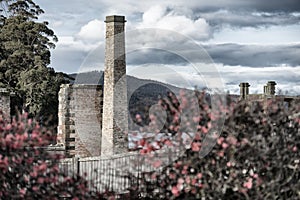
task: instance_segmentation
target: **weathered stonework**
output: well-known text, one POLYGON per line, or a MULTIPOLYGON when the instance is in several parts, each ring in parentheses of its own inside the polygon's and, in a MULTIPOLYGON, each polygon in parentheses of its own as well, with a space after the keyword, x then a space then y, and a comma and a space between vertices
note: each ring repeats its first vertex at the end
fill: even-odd
POLYGON ((0 109, 3 113, 3 114, 6 119, 10 119, 10 95, 9 91, 8 91, 4 88, 0 88, 0 109))
POLYGON ((246 82, 241 83, 239 84, 240 88, 240 100, 247 99, 249 94, 249 90, 250 84, 246 82))
POLYGON ((95 156, 99 156, 101 151, 101 131, 103 95, 102 94, 102 86, 98 85, 72 85, 66 84, 61 86, 59 94, 59 123, 58 128, 57 143, 65 146, 66 152, 66 156, 69 157, 76 155, 80 157, 95 156))
POLYGON ((267 85, 265 86, 264 87, 264 93, 265 95, 274 96, 275 94, 275 90, 276 82, 274 81, 268 81, 267 85))
POLYGON ((124 30, 125 18, 122 16, 108 16, 106 19, 106 40, 105 61, 104 84, 104 89, 99 85, 68 85, 70 84, 62 85, 59 94, 59 122, 57 139, 57 143, 65 147, 67 157, 78 156, 83 157, 116 154, 128 151, 128 143, 127 138, 124 133, 128 131, 127 91, 126 71, 125 50, 125 43, 124 30))
POLYGON ((106 155, 116 154, 126 152, 128 148, 127 138, 125 134, 128 130, 128 122, 127 99, 127 92, 126 69, 125 46, 124 26, 126 21, 124 16, 106 16, 106 37, 105 60, 104 83, 104 94, 103 117, 101 154, 106 155))

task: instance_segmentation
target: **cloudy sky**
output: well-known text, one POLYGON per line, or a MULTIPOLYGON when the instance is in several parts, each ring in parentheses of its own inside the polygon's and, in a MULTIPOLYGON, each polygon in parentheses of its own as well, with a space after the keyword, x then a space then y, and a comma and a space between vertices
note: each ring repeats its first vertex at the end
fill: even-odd
POLYGON ((160 0, 143 1, 125 0, 121 1, 93 0, 86 1, 80 0, 53 0, 49 1, 41 0, 35 0, 45 11, 39 20, 47 21, 58 37, 59 41, 56 45, 56 49, 52 50, 52 61, 51 66, 57 70, 69 73, 92 70, 103 70, 104 54, 105 15, 126 15, 126 29, 127 69, 129 74, 144 78, 155 79, 181 86, 187 84, 200 87, 204 85, 210 86, 214 80, 220 80, 224 85, 224 89, 234 93, 239 93, 238 82, 250 82, 250 93, 262 93, 263 85, 270 80, 275 80, 277 84, 277 92, 281 91, 300 96, 300 0, 214 0, 191 0, 187 1, 179 0, 160 0))

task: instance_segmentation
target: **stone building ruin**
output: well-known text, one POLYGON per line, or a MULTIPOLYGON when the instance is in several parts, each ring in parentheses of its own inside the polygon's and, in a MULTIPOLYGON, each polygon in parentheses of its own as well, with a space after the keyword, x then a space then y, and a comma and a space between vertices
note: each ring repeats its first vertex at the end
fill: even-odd
POLYGON ((106 16, 106 38, 105 61, 104 86, 100 85, 83 85, 79 84, 69 85, 71 84, 62 85, 59 94, 59 121, 57 138, 57 142, 65 147, 67 157, 71 157, 76 155, 81 157, 107 155, 121 153, 127 151, 127 138, 123 136, 127 126, 127 95, 126 72, 125 43, 124 28, 125 30, 125 16, 106 16))
POLYGON ((101 85, 63 84, 59 92, 59 105, 58 116, 59 120, 57 138, 57 143, 65 148, 65 155, 68 157, 72 157, 76 155, 80 157, 97 156, 101 154, 101 127, 102 119, 103 97, 103 89, 101 85))
MULTIPOLYGON (((275 81, 268 81, 266 85, 263 88, 263 94, 259 96, 264 97, 270 97, 274 96, 276 92, 274 91, 276 90, 275 87, 277 85, 275 81)), ((247 82, 243 82, 239 84, 240 90, 240 100, 249 99, 247 98, 252 95, 249 94, 249 90, 250 84, 247 82)), ((254 96, 256 95, 257 96, 255 93, 254 96)))

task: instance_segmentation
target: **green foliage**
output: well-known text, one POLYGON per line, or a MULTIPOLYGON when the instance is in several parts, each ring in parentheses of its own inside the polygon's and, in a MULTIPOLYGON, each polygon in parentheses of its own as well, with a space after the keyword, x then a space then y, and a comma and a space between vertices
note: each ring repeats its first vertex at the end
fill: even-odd
MULTIPOLYGON (((57 93, 60 85, 63 81, 62 75, 55 73, 53 69, 46 68, 50 63, 50 49, 55 47, 53 42, 57 41, 57 38, 52 30, 48 28, 48 22, 37 22, 38 15, 44 12, 40 7, 30 0, 1 0, 0 3, 2 8, 0 11, 1 15, 0 22, 0 87, 5 87, 16 93, 15 102, 19 102, 23 105, 16 105, 28 111, 32 116, 41 117, 48 119, 51 115, 55 116, 57 113, 57 101, 57 93)), ((54 124, 56 119, 53 120, 54 124)))

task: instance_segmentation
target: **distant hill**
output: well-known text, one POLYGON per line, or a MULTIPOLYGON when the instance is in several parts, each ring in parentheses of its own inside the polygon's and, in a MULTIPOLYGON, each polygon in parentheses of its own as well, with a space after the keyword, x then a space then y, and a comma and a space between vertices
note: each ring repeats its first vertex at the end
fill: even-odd
POLYGON ((90 71, 92 72, 75 73, 69 74, 67 75, 71 78, 67 80, 69 80, 71 84, 85 84, 92 85, 96 84, 103 85, 104 80, 103 75, 104 74, 103 71, 90 71))
MULTIPOLYGON (((127 79, 128 91, 129 94, 136 92, 140 93, 144 95, 146 94, 152 96, 162 95, 167 93, 168 91, 172 91, 173 93, 178 94, 181 88, 168 84, 153 80, 141 79, 131 76, 127 75, 127 79), (141 87, 136 87, 139 86, 141 87)), ((92 72, 88 72, 78 73, 68 74, 69 78, 68 81, 72 84, 89 84, 93 85, 95 84, 104 85, 104 72, 102 71, 90 71, 92 72)))
MULTIPOLYGON (((143 124, 148 124, 149 120, 148 117, 149 113, 149 108, 153 105, 158 103, 159 99, 164 98, 171 92, 177 95, 182 88, 177 87, 172 85, 152 80, 141 79, 131 76, 127 75, 128 101, 128 106, 130 113, 132 119, 134 119, 136 114, 140 114, 143 118, 143 124)), ((88 84, 92 85, 96 84, 103 85, 104 83, 104 75, 103 71, 92 71, 90 72, 68 74, 70 83, 73 84, 88 84)))

